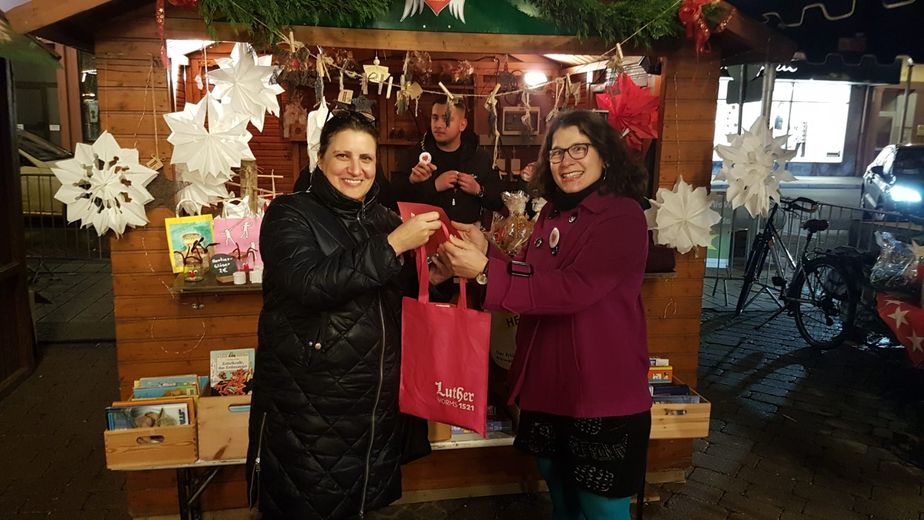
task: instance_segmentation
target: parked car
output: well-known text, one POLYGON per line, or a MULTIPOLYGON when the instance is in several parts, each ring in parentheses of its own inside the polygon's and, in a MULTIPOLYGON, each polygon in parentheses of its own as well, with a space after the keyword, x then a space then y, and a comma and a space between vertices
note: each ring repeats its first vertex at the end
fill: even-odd
POLYGON ((863 208, 902 213, 903 214, 924 217, 924 164, 924 145, 916 144, 912 145, 887 145, 867 168, 863 176, 860 205, 863 208))
POLYGON ((18 131, 19 141, 18 151, 20 160, 20 169, 23 215, 64 215, 64 205, 53 197, 61 185, 53 173, 51 169, 58 161, 70 158, 74 155, 69 151, 54 144, 35 134, 24 130, 18 131))

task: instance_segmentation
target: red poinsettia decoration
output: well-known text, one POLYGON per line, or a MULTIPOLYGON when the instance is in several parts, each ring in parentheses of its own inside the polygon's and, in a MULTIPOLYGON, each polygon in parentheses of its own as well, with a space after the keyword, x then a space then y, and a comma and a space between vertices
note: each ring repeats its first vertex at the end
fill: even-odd
POLYGON ((694 41, 697 52, 708 52, 708 41, 711 35, 711 30, 705 18, 703 11, 704 6, 710 4, 714 0, 683 0, 681 7, 678 14, 681 21, 686 29, 686 33, 688 38, 694 41))
POLYGON ((608 111, 608 121, 623 138, 626 145, 633 149, 641 151, 643 147, 643 139, 654 139, 658 137, 658 116, 659 98, 649 94, 647 90, 637 86, 627 74, 619 74, 614 86, 608 88, 606 92, 595 95, 597 107, 608 111))

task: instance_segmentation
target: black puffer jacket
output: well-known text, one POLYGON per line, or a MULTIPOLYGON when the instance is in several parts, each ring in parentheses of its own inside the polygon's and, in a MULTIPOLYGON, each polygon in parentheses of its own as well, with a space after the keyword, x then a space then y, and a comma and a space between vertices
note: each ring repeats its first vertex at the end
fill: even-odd
POLYGON ((502 184, 499 175, 493 168, 490 155, 479 148, 477 136, 468 129, 461 134, 461 145, 457 150, 450 152, 441 150, 430 132, 426 133, 419 147, 414 147, 407 150, 399 162, 398 170, 391 175, 391 195, 397 201, 419 202, 438 206, 444 209, 451 220, 466 223, 472 223, 481 220, 483 209, 498 211, 503 210, 503 203, 501 199, 502 184), (435 188, 435 181, 443 172, 454 170, 473 175, 484 189, 484 195, 480 197, 455 189, 439 192, 435 188), (410 170, 418 163, 420 152, 429 151, 436 169, 428 180, 420 183, 410 183, 410 170))
POLYGON ((396 215, 375 202, 375 186, 363 204, 344 197, 316 170, 310 190, 276 198, 266 212, 261 229, 261 253, 265 264, 263 309, 261 314, 250 423, 250 442, 247 467, 251 504, 257 503, 265 518, 318 519, 358 518, 366 512, 386 505, 401 496, 400 462, 429 452, 424 421, 398 413, 397 401, 400 357, 401 299, 406 287, 401 263, 385 237, 401 222, 396 215))

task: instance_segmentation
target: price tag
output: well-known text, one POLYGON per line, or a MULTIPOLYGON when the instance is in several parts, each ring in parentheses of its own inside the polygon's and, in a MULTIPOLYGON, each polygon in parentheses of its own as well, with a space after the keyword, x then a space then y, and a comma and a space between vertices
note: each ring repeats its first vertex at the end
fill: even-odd
POLYGON ((231 278, 237 270, 236 260, 233 256, 225 254, 217 254, 211 257, 210 262, 211 268, 219 281, 231 281, 231 278))
POLYGON ((146 166, 153 170, 158 171, 162 169, 164 165, 162 161, 156 156, 153 156, 147 161, 146 166))

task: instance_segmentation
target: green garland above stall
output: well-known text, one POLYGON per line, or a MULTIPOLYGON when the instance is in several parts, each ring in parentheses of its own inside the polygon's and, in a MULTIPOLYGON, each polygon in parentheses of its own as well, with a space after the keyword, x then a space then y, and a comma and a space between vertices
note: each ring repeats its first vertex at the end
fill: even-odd
POLYGON ((610 45, 630 38, 632 47, 647 46, 660 39, 679 36, 684 31, 677 14, 681 0, 501 0, 367 0, 198 0, 198 10, 208 26, 219 21, 231 23, 249 31, 256 43, 275 41, 291 26, 306 25, 359 28, 396 29, 453 32, 487 32, 491 33, 576 35, 582 38, 600 38, 610 45))

